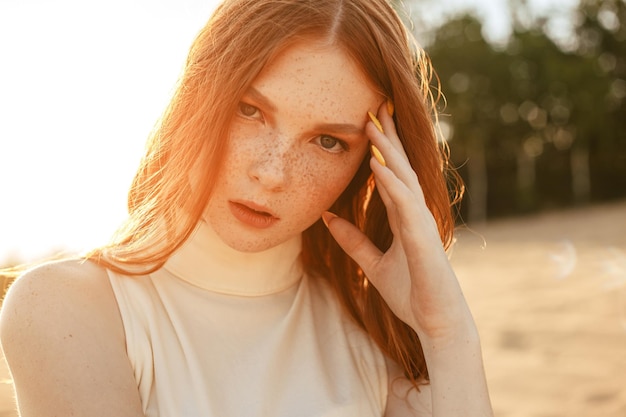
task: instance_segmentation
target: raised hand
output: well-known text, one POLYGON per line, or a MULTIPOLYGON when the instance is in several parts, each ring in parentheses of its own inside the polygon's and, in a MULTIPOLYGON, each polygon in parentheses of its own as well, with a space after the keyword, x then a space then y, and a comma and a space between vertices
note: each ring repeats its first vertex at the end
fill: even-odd
POLYGON ((437 345, 453 343, 475 330, 472 318, 455 275, 450 265, 441 241, 436 223, 426 204, 421 186, 397 135, 393 120, 385 104, 379 108, 377 116, 370 114, 372 122, 367 124, 366 132, 373 145, 370 166, 375 176, 376 186, 387 209, 390 226, 394 237, 390 247, 384 254, 359 230, 352 224, 329 213, 324 214, 324 218, 331 233, 340 245, 361 267, 370 281, 377 289, 395 314, 416 331, 424 343, 433 343, 437 345))

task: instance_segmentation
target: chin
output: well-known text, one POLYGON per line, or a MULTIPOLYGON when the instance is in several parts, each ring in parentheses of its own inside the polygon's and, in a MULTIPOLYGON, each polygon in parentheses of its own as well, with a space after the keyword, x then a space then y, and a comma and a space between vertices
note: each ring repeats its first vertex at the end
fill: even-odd
POLYGON ((215 232, 224 244, 237 251, 245 253, 255 253, 267 250, 277 246, 286 241, 287 239, 280 240, 275 236, 263 236, 263 233, 259 233, 255 231, 245 230, 240 230, 228 228, 214 227, 215 232))
POLYGON ((266 250, 270 249, 278 245, 279 243, 272 242, 268 240, 261 239, 251 240, 247 240, 238 238, 231 241, 223 239, 225 244, 237 251, 245 253, 255 253, 262 252, 266 250))
POLYGON ((291 240, 301 236, 301 232, 292 229, 288 230, 278 227, 271 227, 267 229, 256 229, 247 227, 236 222, 225 221, 221 218, 211 218, 207 216, 203 219, 208 223, 215 234, 224 244, 236 251, 246 253, 256 253, 265 251, 281 245, 291 240))

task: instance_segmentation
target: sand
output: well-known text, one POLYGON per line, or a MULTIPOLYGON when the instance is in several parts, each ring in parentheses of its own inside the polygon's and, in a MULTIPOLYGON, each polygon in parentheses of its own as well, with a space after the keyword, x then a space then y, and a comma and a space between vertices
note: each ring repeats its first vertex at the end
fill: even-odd
POLYGON ((577 210, 550 213, 521 219, 496 221, 482 227, 476 226, 460 232, 452 260, 479 327, 482 339, 486 370, 495 414, 499 417, 626 417, 626 204, 621 202, 577 210))
MULTIPOLYGON (((626 417, 626 201, 579 209, 548 213, 521 218, 500 220, 461 229, 451 258, 481 333, 487 376, 495 414, 499 417, 626 417)), ((9 383, 0 383, 0 417, 14 417, 12 393, 9 383)), ((7 367, 0 363, 0 382, 8 379, 7 367)))

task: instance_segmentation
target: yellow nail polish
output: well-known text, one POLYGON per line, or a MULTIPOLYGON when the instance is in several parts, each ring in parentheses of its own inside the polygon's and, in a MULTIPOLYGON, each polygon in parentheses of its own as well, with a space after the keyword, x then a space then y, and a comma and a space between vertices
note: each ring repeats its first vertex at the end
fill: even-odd
POLYGON ((391 100, 387 100, 386 104, 387 106, 387 110, 390 117, 393 117, 395 109, 393 102, 391 100))
POLYGON ((372 144, 371 147, 371 151, 376 160, 384 167, 386 166, 386 162, 384 158, 379 150, 376 146, 372 144))
POLYGON ((380 132, 383 133, 384 133, 382 126, 380 122, 372 112, 368 112, 368 114, 371 120, 375 125, 380 132))

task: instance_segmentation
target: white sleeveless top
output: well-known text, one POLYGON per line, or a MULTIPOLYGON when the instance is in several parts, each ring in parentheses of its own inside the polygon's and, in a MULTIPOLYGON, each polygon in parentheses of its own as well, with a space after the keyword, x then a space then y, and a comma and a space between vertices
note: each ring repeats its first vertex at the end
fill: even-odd
POLYGON ((160 270, 147 276, 129 277, 108 271, 126 334, 127 353, 133 368, 144 411, 148 417, 218 417, 383 416, 387 395, 387 373, 384 356, 370 338, 347 317, 329 286, 324 280, 303 275, 299 259, 301 244, 299 237, 262 253, 240 253, 225 245, 206 223, 201 222, 194 233, 160 270))

